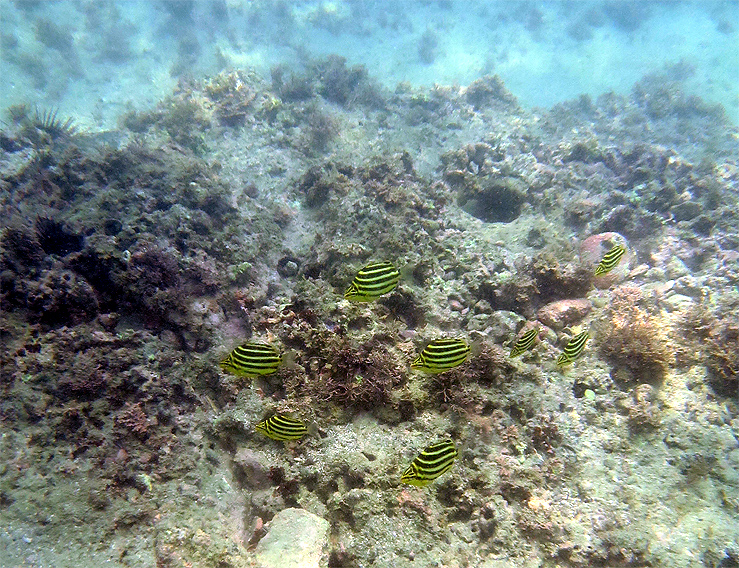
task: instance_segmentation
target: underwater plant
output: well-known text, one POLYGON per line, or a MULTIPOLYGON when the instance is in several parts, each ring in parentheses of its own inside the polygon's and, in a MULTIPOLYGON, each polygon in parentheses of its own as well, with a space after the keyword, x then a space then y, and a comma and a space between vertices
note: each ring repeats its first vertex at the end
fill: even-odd
POLYGON ((347 68, 346 58, 332 54, 323 59, 317 60, 311 66, 311 72, 317 79, 317 91, 324 99, 345 107, 351 106, 355 101, 362 88, 366 88, 369 82, 369 75, 364 65, 355 65, 347 68))
POLYGON ((405 380, 405 373, 379 339, 373 338, 359 346, 347 337, 334 335, 313 334, 308 340, 311 344, 308 353, 317 355, 305 361, 307 376, 303 377, 294 376, 288 381, 287 388, 291 398, 302 399, 306 397, 318 403, 326 403, 363 410, 374 410, 390 402, 391 392, 401 386, 405 380))
POLYGON ((506 88, 502 79, 497 75, 487 75, 472 82, 465 91, 465 99, 472 105, 475 110, 498 107, 509 108, 515 108, 518 104, 515 96, 506 88))
POLYGON ((189 92, 182 95, 172 97, 162 107, 159 124, 167 133, 173 141, 189 149, 195 153, 202 152, 205 147, 202 131, 206 130, 210 125, 209 117, 199 100, 195 99, 189 92))
POLYGON ((718 394, 735 397, 739 388, 739 319, 735 318, 728 321, 722 322, 711 329, 707 344, 708 357, 706 362, 710 375, 709 380, 711 385, 718 394))
POLYGON ((222 72, 204 82, 203 89, 204 94, 215 104, 215 112, 221 124, 225 126, 235 127, 244 124, 251 104, 257 93, 247 85, 247 78, 244 73, 237 71, 222 72))
POLYGON ((300 135, 295 144, 308 156, 316 156, 327 151, 331 142, 334 140, 339 133, 339 127, 337 121, 331 114, 321 111, 317 104, 311 104, 306 106, 304 111, 305 119, 305 124, 300 135))
POLYGON ((600 352, 619 369, 627 370, 633 380, 643 383, 652 383, 659 382, 672 358, 668 348, 669 340, 666 326, 644 306, 646 298, 639 287, 628 285, 615 289, 609 306, 604 317, 596 323, 593 335, 596 339, 600 352))
POLYGON ((300 74, 290 71, 286 65, 283 64, 272 67, 271 72, 272 89, 281 100, 288 102, 304 101, 313 97, 315 92, 315 86, 311 78, 305 74, 300 74))

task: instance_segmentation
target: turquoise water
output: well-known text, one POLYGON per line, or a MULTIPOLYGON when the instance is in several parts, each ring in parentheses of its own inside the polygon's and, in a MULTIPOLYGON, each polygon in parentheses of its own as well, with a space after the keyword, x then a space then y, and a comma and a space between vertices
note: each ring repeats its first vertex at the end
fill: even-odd
POLYGON ((401 81, 412 85, 467 84, 485 74, 498 74, 524 105, 545 107, 587 93, 594 97, 606 92, 626 93, 644 76, 678 65, 684 89, 709 101, 722 104, 733 121, 739 120, 739 7, 736 1, 654 2, 481 2, 348 2, 336 1, 307 2, 4 2, 2 6, 3 35, 2 54, 3 75, 0 96, 6 105, 27 102, 56 106, 76 115, 87 125, 107 129, 125 108, 150 105, 172 90, 181 77, 213 74, 228 68, 253 69, 264 75, 277 64, 298 66, 325 54, 339 54, 353 64, 364 64, 372 76, 392 90, 401 81))

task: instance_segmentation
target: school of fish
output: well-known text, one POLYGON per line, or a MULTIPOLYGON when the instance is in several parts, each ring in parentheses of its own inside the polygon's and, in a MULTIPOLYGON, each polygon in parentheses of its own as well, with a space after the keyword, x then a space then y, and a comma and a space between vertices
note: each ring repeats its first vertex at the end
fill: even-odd
MULTIPOLYGON (((252 378, 271 374, 277 371, 282 363, 282 358, 278 349, 272 345, 255 342, 247 342, 235 348, 219 365, 224 372, 238 376, 252 378)), ((451 438, 431 445, 422 450, 400 477, 401 483, 419 487, 424 487, 451 469, 458 455, 457 449, 451 438)), ((392 263, 384 261, 370 264, 359 270, 344 294, 345 299, 355 302, 371 302, 395 290, 400 280, 400 272, 392 263)), ((431 340, 410 364, 411 369, 431 374, 442 373, 461 365, 470 357, 471 345, 462 338, 441 338, 431 340)), ((287 442, 301 440, 308 432, 308 427, 301 420, 282 414, 275 414, 256 424, 256 431, 274 440, 287 442)), ((556 367, 561 369, 582 356, 586 344, 590 338, 590 333, 586 329, 572 337, 556 360, 556 367)), ((536 324, 514 340, 509 357, 515 358, 532 349, 539 339, 540 327, 536 324)), ((628 250, 621 244, 612 247, 603 257, 594 272, 595 277, 606 274, 617 266, 628 250)))

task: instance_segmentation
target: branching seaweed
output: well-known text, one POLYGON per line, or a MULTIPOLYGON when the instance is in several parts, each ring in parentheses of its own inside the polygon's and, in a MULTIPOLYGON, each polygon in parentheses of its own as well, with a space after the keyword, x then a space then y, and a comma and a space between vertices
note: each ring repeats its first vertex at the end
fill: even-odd
POLYGON ((666 328, 657 318, 640 305, 643 295, 639 288, 632 286, 624 286, 615 290, 606 317, 597 324, 595 333, 601 353, 618 368, 627 370, 632 378, 639 382, 652 383, 660 381, 671 359, 671 355, 668 349, 668 340, 666 328))
POLYGON ((711 384, 717 393, 728 396, 735 396, 739 387, 739 321, 733 320, 718 325, 712 329, 707 344, 708 359, 707 364, 711 377, 710 378, 711 384))

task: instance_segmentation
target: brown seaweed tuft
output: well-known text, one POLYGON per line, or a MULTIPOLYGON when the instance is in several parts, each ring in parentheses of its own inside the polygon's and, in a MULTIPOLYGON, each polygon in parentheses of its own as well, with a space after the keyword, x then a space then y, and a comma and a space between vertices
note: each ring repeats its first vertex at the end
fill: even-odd
POLYGON ((733 318, 728 321, 716 322, 716 326, 712 328, 707 343, 707 351, 708 357, 706 362, 709 372, 709 381, 714 390, 719 394, 730 397, 736 396, 739 385, 739 319, 733 318))
POLYGON ((360 346, 356 346, 353 342, 343 338, 335 345, 331 346, 327 363, 318 373, 315 381, 311 381, 308 391, 316 399, 344 406, 367 410, 371 410, 389 402, 391 389, 398 387, 404 380, 404 373, 400 371, 384 345, 374 339, 360 346))
POLYGON ((672 358, 668 345, 669 340, 665 324, 643 306, 645 298, 640 288, 633 286, 623 286, 614 290, 611 302, 606 312, 606 316, 597 322, 593 335, 601 353, 613 364, 618 378, 625 377, 617 371, 627 371, 628 382, 635 381, 652 384, 660 382, 672 358))

